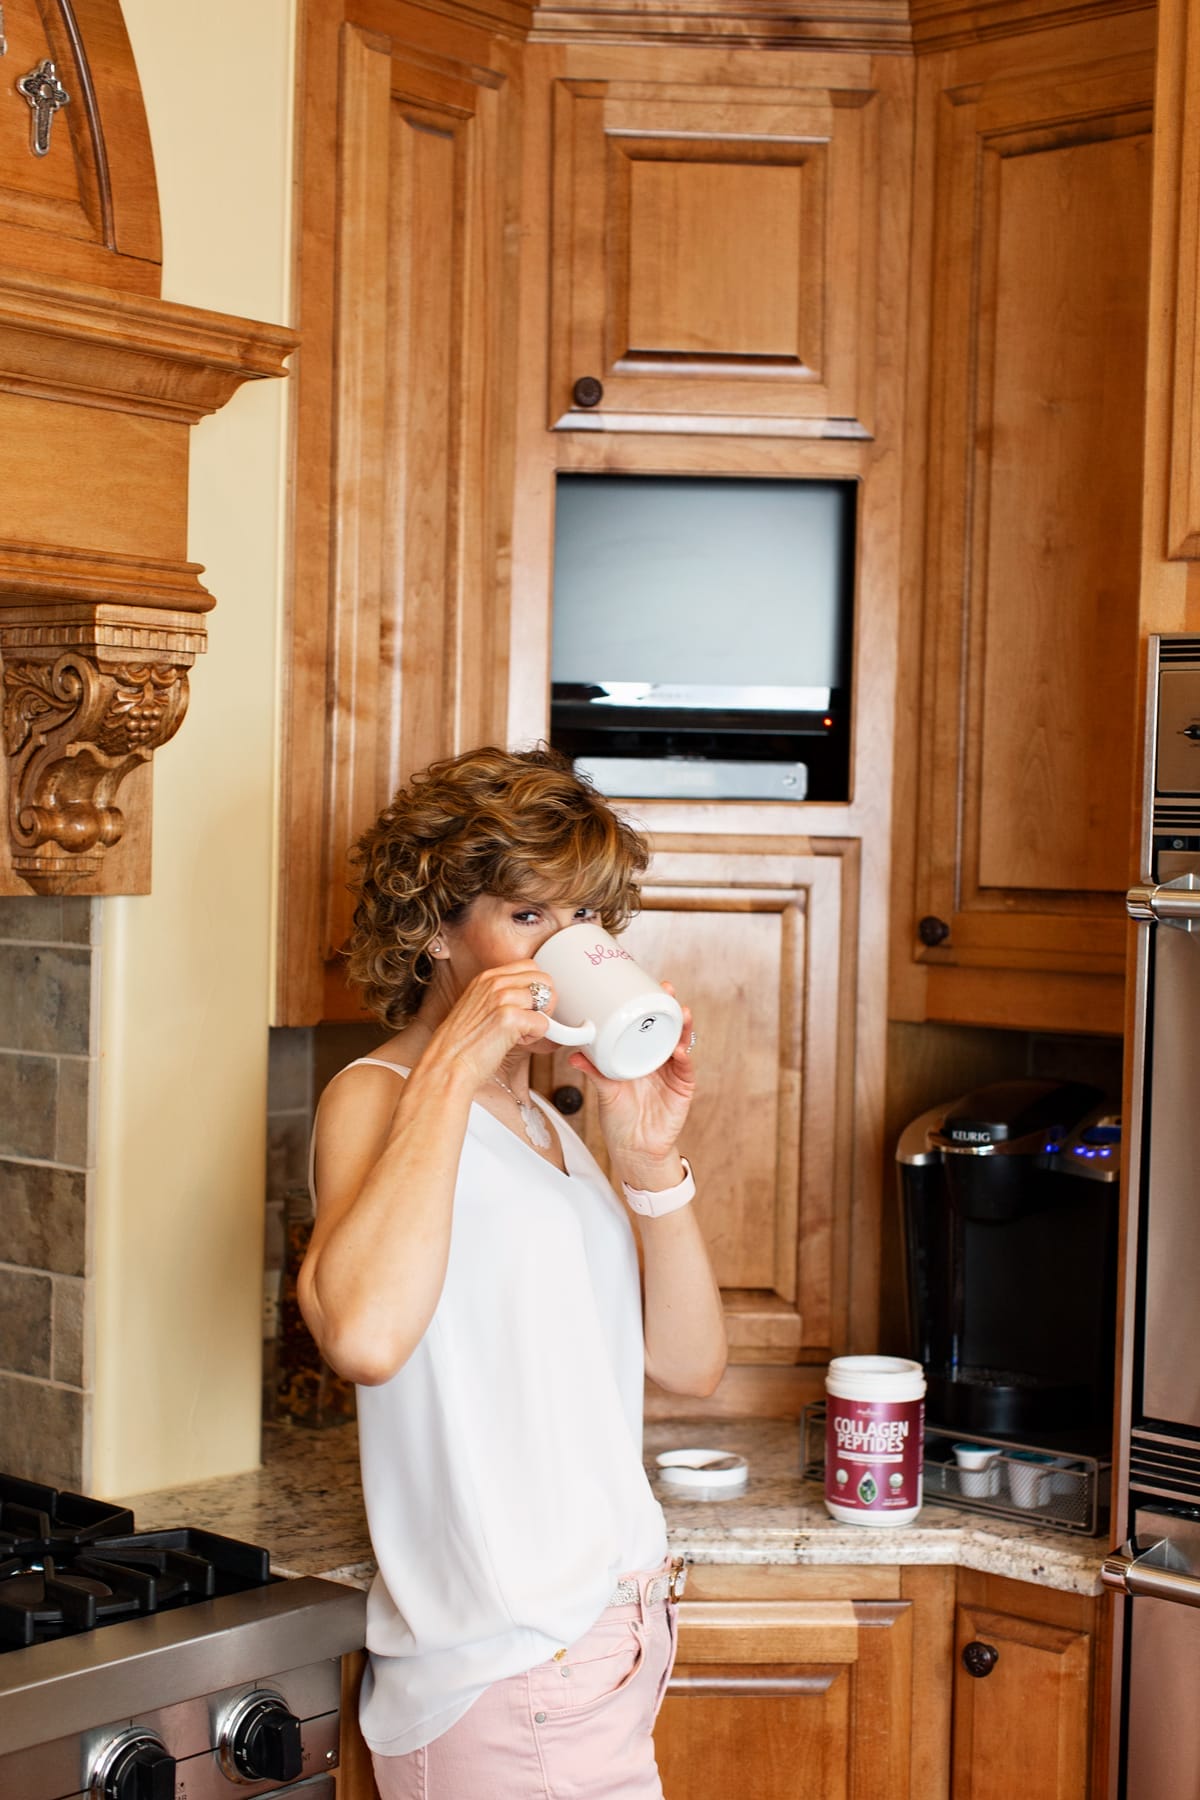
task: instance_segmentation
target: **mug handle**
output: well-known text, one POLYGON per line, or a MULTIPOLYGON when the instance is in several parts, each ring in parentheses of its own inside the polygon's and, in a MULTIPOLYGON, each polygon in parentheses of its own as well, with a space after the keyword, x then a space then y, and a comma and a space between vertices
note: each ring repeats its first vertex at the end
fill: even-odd
POLYGON ((573 1028, 559 1023, 551 1017, 547 1017, 547 1030, 546 1035, 552 1042, 566 1046, 583 1046, 593 1043, 597 1034, 594 1022, 590 1020, 585 1021, 583 1025, 573 1028))

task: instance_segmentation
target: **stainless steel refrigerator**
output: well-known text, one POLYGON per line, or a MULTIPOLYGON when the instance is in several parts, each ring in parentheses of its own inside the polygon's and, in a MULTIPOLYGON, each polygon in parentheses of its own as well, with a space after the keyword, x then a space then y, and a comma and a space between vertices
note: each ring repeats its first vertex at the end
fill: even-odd
POLYGON ((1123 1800, 1196 1800, 1200 1795, 1200 636, 1164 636, 1151 639, 1141 846, 1142 883, 1128 893, 1128 911, 1137 924, 1131 1117, 1125 1122, 1128 1215, 1123 1290, 1123 1377, 1119 1403, 1113 1516, 1124 1540, 1105 1561, 1104 1580, 1124 1599, 1117 1609, 1112 1795, 1123 1800))

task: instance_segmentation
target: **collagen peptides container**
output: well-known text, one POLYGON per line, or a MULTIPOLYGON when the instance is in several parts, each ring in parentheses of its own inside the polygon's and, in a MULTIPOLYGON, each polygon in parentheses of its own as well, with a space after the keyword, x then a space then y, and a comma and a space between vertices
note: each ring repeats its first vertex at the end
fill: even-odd
POLYGON ((858 1355, 835 1358, 828 1367, 827 1379, 825 1503, 830 1514, 841 1522, 870 1526, 898 1526, 913 1522, 922 1504, 923 1427, 925 1379, 920 1363, 895 1357, 858 1355))

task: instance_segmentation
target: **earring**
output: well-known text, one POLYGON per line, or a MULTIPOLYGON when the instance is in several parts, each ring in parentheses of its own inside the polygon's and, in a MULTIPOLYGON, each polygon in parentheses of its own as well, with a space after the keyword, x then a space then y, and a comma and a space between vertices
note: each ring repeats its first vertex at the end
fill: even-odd
POLYGON ((428 954, 435 956, 442 954, 442 947, 440 939, 436 938, 428 945, 428 954))

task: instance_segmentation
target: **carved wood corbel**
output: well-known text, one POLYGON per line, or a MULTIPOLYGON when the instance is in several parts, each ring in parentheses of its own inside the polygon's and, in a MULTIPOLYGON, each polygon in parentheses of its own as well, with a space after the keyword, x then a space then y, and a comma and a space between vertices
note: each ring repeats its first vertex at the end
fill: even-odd
POLYGON ((187 672, 194 658, 182 633, 170 649, 155 644, 154 632, 54 629, 0 626, 4 683, 3 734, 9 765, 8 822, 12 873, 35 893, 52 894, 75 890, 100 878, 104 854, 123 838, 127 820, 117 801, 123 781, 174 735, 187 711, 187 672), (77 640, 64 648, 63 637, 77 640))

